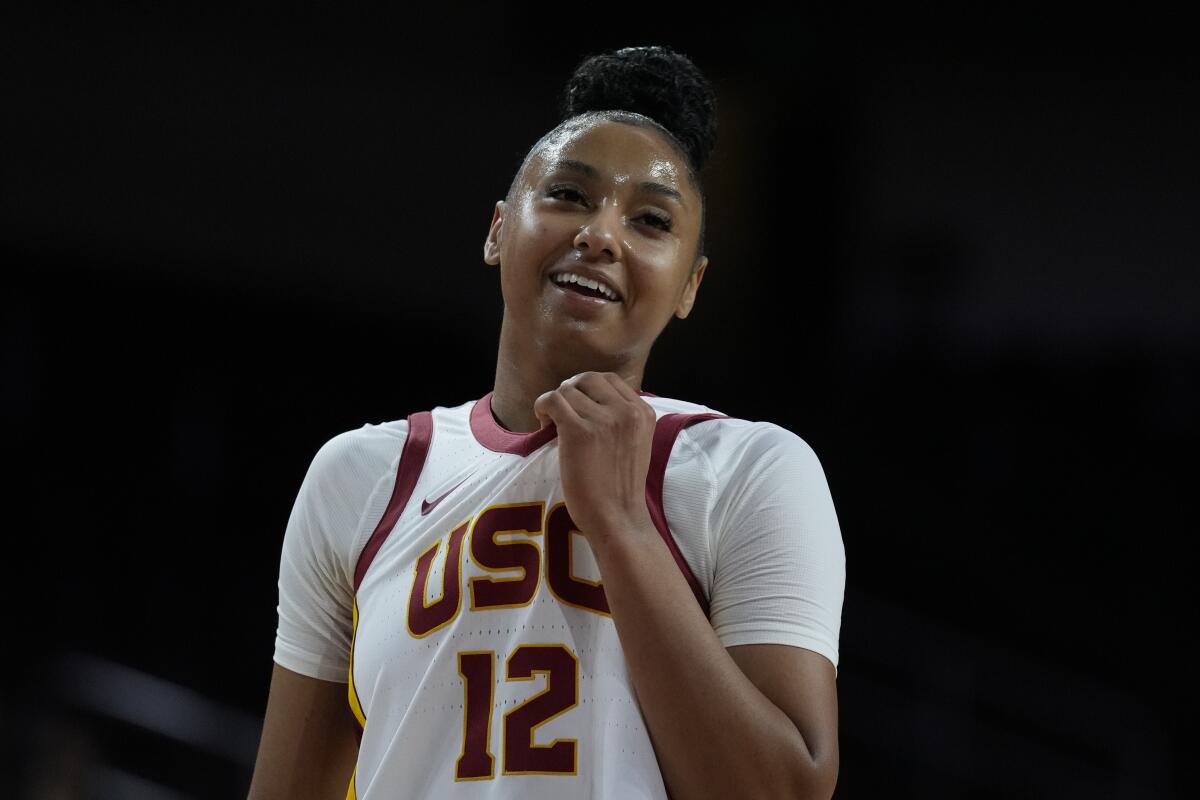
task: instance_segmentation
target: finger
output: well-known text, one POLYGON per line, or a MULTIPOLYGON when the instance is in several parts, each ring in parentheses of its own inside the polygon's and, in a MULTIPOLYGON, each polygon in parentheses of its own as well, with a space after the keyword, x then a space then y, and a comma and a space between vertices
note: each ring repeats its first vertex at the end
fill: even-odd
POLYGON ((581 419, 595 421, 602 419, 605 413, 603 406, 573 383, 565 383, 556 391, 581 419))
POLYGON ((624 399, 607 377, 607 373, 585 372, 568 379, 564 384, 576 387, 595 402, 601 405, 610 405, 623 403, 624 399))
POLYGON ((637 409, 647 422, 654 422, 656 418, 656 413, 653 407, 619 375, 611 373, 602 373, 603 377, 607 379, 611 387, 625 406, 637 409))
POLYGON ((543 427, 551 422, 557 425, 579 423, 581 418, 572 405, 562 394, 561 390, 552 390, 542 394, 535 400, 534 411, 539 420, 544 421, 543 427))
POLYGON ((545 428, 549 425, 554 423, 553 419, 545 409, 545 404, 541 402, 540 396, 535 402, 533 410, 541 428, 545 428))
POLYGON ((618 393, 621 397, 630 402, 637 401, 645 402, 640 395, 622 378, 614 373, 603 373, 604 376, 618 393))

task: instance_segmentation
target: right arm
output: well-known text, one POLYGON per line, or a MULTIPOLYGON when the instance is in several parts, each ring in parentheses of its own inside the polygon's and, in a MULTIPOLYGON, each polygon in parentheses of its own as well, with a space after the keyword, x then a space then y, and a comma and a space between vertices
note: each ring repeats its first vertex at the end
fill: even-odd
POLYGON ((358 750, 357 723, 347 702, 347 684, 310 678, 276 664, 273 670, 265 720, 248 800, 340 800, 345 797, 356 762, 358 750))
POLYGON ((249 793, 250 800, 345 799, 358 756, 359 727, 348 702, 349 654, 352 639, 353 563, 363 528, 383 512, 370 504, 374 489, 393 479, 388 467, 405 438, 406 425, 389 423, 339 434, 324 444, 315 455, 297 495, 284 535, 279 574, 279 616, 272 676, 263 729, 249 793))

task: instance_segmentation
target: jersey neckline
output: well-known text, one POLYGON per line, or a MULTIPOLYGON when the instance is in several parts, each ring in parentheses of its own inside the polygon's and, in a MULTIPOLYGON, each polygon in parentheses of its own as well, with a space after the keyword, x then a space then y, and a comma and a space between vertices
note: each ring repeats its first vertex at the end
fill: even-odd
MULTIPOLYGON (((556 426, 552 423, 536 431, 528 432, 515 432, 507 430, 496 419, 491 409, 490 403, 494 389, 475 402, 470 414, 470 429, 477 442, 491 451, 516 454, 525 457, 558 436, 556 426)), ((645 397, 658 397, 648 392, 638 391, 639 395, 645 397)))

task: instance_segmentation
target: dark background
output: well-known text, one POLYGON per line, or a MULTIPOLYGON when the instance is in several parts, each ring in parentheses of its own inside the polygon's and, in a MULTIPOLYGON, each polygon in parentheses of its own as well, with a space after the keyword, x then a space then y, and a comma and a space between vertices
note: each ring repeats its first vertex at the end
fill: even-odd
POLYGON ((272 664, 279 550, 291 503, 316 448, 338 432, 480 397, 492 387, 501 305, 497 274, 480 256, 492 210, 528 147, 554 123, 558 89, 583 55, 625 45, 667 43, 689 54, 717 85, 721 141, 706 171, 711 263, 691 318, 669 326, 652 355, 644 389, 795 430, 821 457, 841 523, 848 569, 839 670, 841 769, 837 798, 1184 797, 1195 759, 1182 743, 1191 723, 1192 561, 1186 559, 1200 424, 1200 274, 1193 248, 1200 202, 1200 114, 1195 53, 1180 19, 974 12, 861 18, 796 11, 756 17, 655 6, 348 12, 327 6, 275 13, 41 11, 0 25, 0 244, 3 401, 11 526, 4 531, 8 621, 0 711, 0 795, 24 797, 239 797, 247 788, 272 664))

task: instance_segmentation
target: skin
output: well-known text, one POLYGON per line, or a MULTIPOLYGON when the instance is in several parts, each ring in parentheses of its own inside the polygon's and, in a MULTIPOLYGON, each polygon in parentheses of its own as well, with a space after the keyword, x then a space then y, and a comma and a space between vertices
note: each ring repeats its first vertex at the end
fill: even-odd
MULTIPOLYGON (((825 657, 801 648, 773 645, 723 647, 650 519, 644 496, 656 413, 638 394, 651 347, 672 316, 686 318, 693 306, 708 260, 695 254, 700 224, 700 197, 688 179, 682 156, 655 130, 614 122, 592 122, 567 128, 528 160, 506 201, 497 202, 484 247, 484 262, 499 268, 505 306, 491 411, 507 430, 528 432, 553 423, 557 429, 561 480, 567 508, 595 554, 619 638, 667 787, 674 798, 830 798, 838 775, 837 697, 834 667, 825 657), (550 270, 581 262, 604 272, 624 298, 599 310, 574 303, 548 281, 550 270), (565 158, 596 167, 593 177, 554 167, 565 158), (676 190, 679 201, 638 187, 648 181, 676 190), (668 231, 647 214, 671 219, 668 231)), ((344 798, 356 748, 344 685, 303 677, 276 665, 251 798, 344 798)))
POLYGON ((312 800, 344 798, 358 754, 357 723, 348 705, 346 684, 320 680, 299 674, 274 664, 263 729, 248 798, 252 800, 312 800))
POLYGON ((532 409, 535 399, 585 368, 612 372, 639 389, 652 344, 673 316, 688 317, 708 263, 707 257, 695 258, 700 224, 700 196, 689 182, 682 157, 656 130, 606 122, 567 129, 528 160, 508 200, 497 202, 484 248, 484 262, 499 267, 505 305, 491 410, 508 430, 527 432, 541 427, 532 409), (624 300, 596 314, 576 314, 547 277, 551 269, 583 262, 610 274, 624 300), (599 175, 593 178, 553 165, 566 158, 597 167, 599 175), (678 191, 682 201, 637 188, 643 182, 659 183, 678 191), (662 218, 670 219, 670 231, 661 229, 662 218))

